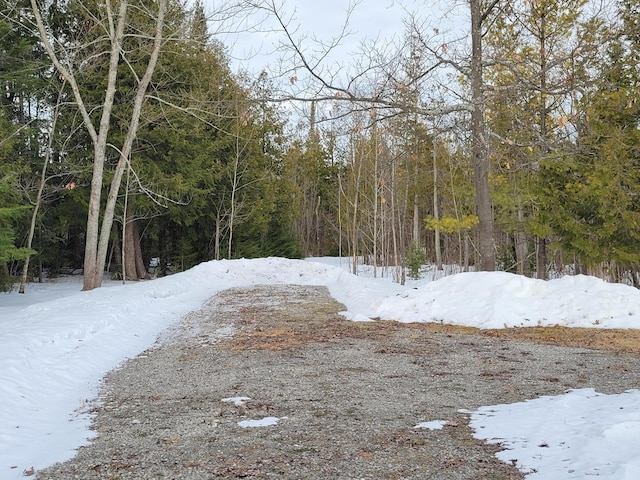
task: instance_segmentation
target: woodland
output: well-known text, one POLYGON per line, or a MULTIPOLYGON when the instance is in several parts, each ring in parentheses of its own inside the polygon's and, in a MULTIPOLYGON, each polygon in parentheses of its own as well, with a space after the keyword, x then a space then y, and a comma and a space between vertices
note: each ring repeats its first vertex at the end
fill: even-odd
MULTIPOLYGON (((114 278, 130 281, 182 271, 204 261, 236 258, 332 256, 364 257, 378 269, 391 269, 397 282, 419 274, 421 265, 460 270, 502 270, 544 279, 553 275, 583 273, 640 287, 640 0, 451 0, 452 12, 464 12, 465 33, 441 30, 423 1, 405 21, 405 30, 393 43, 364 42, 348 67, 324 61, 344 37, 318 42, 297 35, 283 1, 265 0, 217 2, 214 6, 175 0, 0 0, 0 286, 5 289, 49 276, 82 271, 86 291, 100 286, 105 270, 114 278), (234 71, 222 31, 261 28, 243 20, 256 13, 277 23, 281 36, 278 62, 257 74, 234 71)), ((356 1, 345 13, 345 33, 359 6, 356 1)))

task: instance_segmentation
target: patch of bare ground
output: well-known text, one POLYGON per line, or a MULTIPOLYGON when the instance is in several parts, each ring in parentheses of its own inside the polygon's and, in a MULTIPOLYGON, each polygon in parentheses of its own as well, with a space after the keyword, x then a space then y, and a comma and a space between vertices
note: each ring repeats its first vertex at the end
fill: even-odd
POLYGON ((349 322, 337 313, 345 308, 332 299, 325 288, 293 285, 238 288, 216 294, 203 309, 186 317, 170 338, 106 376, 101 401, 95 405, 94 428, 98 434, 91 444, 81 448, 75 458, 36 473, 39 480, 96 479, 297 479, 509 480, 524 479, 524 473, 493 456, 500 447, 475 439, 468 423, 468 412, 481 406, 522 401, 545 395, 557 395, 574 388, 593 388, 606 394, 637 388, 640 357, 621 340, 612 352, 608 350, 624 332, 551 329, 509 329, 502 332, 433 324, 405 324, 394 322, 349 322), (259 428, 241 428, 240 421, 279 417, 277 425, 259 428), (446 422, 441 431, 413 428, 420 422, 437 420, 446 422), (240 406, 222 400, 240 396, 250 398, 240 406))
MULTIPOLYGON (((480 335, 490 337, 559 346, 576 347, 626 353, 640 353, 640 330, 628 329, 579 328, 558 326, 542 327, 518 327, 499 329, 480 329, 472 327, 429 323, 404 323, 391 321, 377 322, 345 322, 343 317, 330 313, 335 311, 335 306, 327 303, 315 305, 311 312, 313 320, 300 323, 299 319, 283 316, 274 324, 268 326, 260 325, 244 330, 227 346, 238 349, 281 349, 303 344, 345 337, 360 338, 374 338, 387 335, 391 332, 404 329, 422 332, 463 335, 480 335)), ((248 319, 245 324, 250 326, 252 319, 248 319)))
POLYGON ((530 327, 480 331, 485 335, 500 338, 523 341, 528 341, 552 345, 579 347, 615 352, 640 353, 640 330, 626 329, 611 329, 581 328, 554 326, 552 327, 530 327))

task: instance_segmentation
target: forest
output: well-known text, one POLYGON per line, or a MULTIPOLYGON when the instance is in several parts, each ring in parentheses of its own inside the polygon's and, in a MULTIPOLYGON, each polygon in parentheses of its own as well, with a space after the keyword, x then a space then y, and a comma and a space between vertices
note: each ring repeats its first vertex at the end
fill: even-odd
MULTIPOLYGON (((439 29, 424 5, 405 21, 405 30, 393 44, 365 43, 353 56, 353 64, 341 70, 323 61, 343 37, 311 45, 297 36, 285 12, 286 0, 239 0, 209 5, 171 0, 0 0, 0 287, 5 290, 50 276, 82 272, 86 291, 100 286, 106 270, 112 278, 133 281, 182 271, 207 260, 265 257, 351 256, 392 272, 397 282, 420 275, 420 267, 459 270, 502 270, 543 279, 563 274, 588 274, 640 287, 640 0, 451 0, 468 25, 465 35, 439 29), (222 32, 228 24, 257 13, 274 21, 282 33, 278 66, 256 73, 234 70, 222 32)), ((347 12, 358 15, 357 2, 347 12)))

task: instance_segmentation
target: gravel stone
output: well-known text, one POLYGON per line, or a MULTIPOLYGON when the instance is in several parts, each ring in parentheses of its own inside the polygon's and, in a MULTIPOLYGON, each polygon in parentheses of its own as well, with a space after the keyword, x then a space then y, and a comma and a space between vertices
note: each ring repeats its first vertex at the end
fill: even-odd
POLYGON ((215 296, 200 310, 190 314, 160 339, 157 345, 105 376, 100 398, 94 404, 96 438, 72 459, 37 472, 37 480, 102 479, 354 479, 523 479, 523 473, 493 457, 498 448, 473 438, 465 410, 563 393, 570 389, 592 387, 603 393, 618 393, 638 387, 639 358, 633 355, 511 341, 477 334, 441 332, 431 326, 390 322, 353 323, 337 314, 345 308, 334 301, 324 287, 286 285, 230 289, 215 296), (441 420, 447 423, 439 430, 413 428, 417 423, 441 420), (270 426, 242 427, 264 418, 270 426))

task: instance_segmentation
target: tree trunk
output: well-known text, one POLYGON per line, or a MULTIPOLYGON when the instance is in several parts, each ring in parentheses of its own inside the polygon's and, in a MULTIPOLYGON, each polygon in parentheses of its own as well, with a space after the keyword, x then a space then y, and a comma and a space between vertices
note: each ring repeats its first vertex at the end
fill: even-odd
POLYGON ((123 272, 123 280, 130 281, 137 280, 136 267, 136 261, 135 259, 136 255, 133 228, 134 221, 129 219, 129 215, 127 215, 127 220, 124 227, 123 272))
POLYGON ((123 267, 123 279, 127 281, 136 281, 142 279, 148 279, 149 277, 143 257, 142 253, 140 236, 139 232, 138 223, 129 211, 128 218, 125 226, 124 235, 124 253, 122 261, 123 267))
MULTIPOLYGON (((542 151, 546 154, 549 152, 547 124, 548 109, 547 104, 547 81, 548 71, 546 42, 547 44, 547 31, 546 27, 545 16, 541 17, 539 45, 540 63, 540 103, 539 120, 540 136, 542 143, 542 151)), ((537 279, 547 279, 547 257, 546 238, 536 238, 537 244, 537 252, 536 261, 537 279)))
POLYGON ((111 44, 105 94, 99 126, 96 130, 73 72, 60 61, 53 47, 56 41, 49 36, 49 32, 45 26, 36 0, 31 0, 32 11, 38 27, 41 41, 56 70, 70 85, 85 127, 92 140, 94 151, 93 168, 88 211, 84 263, 84 279, 83 290, 90 290, 101 285, 106 259, 116 200, 124 170, 128 163, 132 145, 137 132, 143 101, 157 63, 163 37, 164 17, 168 0, 159 0, 153 49, 145 73, 138 84, 129 126, 112 181, 101 225, 100 221, 101 199, 108 134, 117 86, 117 73, 122 53, 121 43, 124 36, 128 6, 128 0, 120 0, 116 23, 110 1, 104 4, 108 23, 103 26, 108 34, 111 44))
POLYGON ((135 270, 137 279, 148 279, 149 277, 144 259, 142 252, 141 244, 141 240, 138 223, 137 221, 132 221, 130 228, 132 231, 135 256, 135 270))
POLYGON ((465 231, 464 238, 464 250, 463 271, 465 272, 469 271, 470 255, 469 238, 469 234, 465 231))
MULTIPOLYGON (((49 158, 48 153, 44 161, 36 199, 31 218, 26 248, 31 249, 34 236, 37 217, 39 209, 42 199, 42 195, 46 180, 46 171, 49 158)), ((31 256, 30 255, 25 258, 21 278, 19 289, 19 294, 24 294, 26 286, 29 266, 31 256)), ((54 120, 54 126, 55 124, 55 118, 54 120)))
POLYGON ((215 216, 215 227, 214 250, 214 260, 220 260, 221 236, 221 224, 222 220, 219 213, 215 216))
MULTIPOLYGON (((352 273, 357 276, 357 260, 358 252, 357 248, 358 242, 358 221, 359 199, 360 183, 362 163, 362 159, 358 159, 357 174, 355 178, 354 188, 355 188, 353 205, 352 224, 352 233, 351 231, 352 241, 353 269, 352 273)), ((353 158, 353 162, 356 163, 356 155, 354 151, 353 158)))
POLYGON ((322 251, 321 242, 322 244, 321 235, 322 230, 320 210, 321 204, 321 196, 317 195, 314 211, 314 250, 316 256, 320 256, 322 251))
POLYGON ((97 252, 95 287, 100 286, 105 265, 111 228, 113 221, 116 202, 124 170, 128 165, 133 143, 136 137, 142 109, 147 89, 156 67, 162 43, 162 32, 164 24, 164 16, 168 0, 159 0, 158 5, 158 14, 156 24, 156 31, 154 39, 154 47, 145 72, 138 85, 129 126, 112 181, 105 209, 97 252))
POLYGON ((438 271, 443 269, 442 261, 441 244, 439 221, 439 208, 438 203, 439 201, 437 183, 438 176, 437 165, 437 161, 435 140, 434 138, 433 147, 433 180, 434 184, 433 189, 433 216, 435 220, 434 241, 434 245, 436 260, 436 267, 438 271))
POLYGON ((116 266, 120 267, 120 271, 122 272, 122 254, 123 256, 122 248, 121 235, 119 234, 119 230, 116 225, 111 229, 113 230, 112 235, 113 240, 111 260, 113 261, 116 266))
POLYGON ((488 178, 490 162, 485 128, 484 109, 484 89, 482 61, 482 29, 483 17, 480 0, 470 0, 472 49, 471 66, 471 83, 473 110, 471 116, 471 123, 473 147, 473 160, 474 182, 479 223, 479 240, 480 270, 489 271, 495 270, 496 262, 492 212, 488 178))
MULTIPOLYGON (((519 228, 515 235, 515 249, 517 268, 517 272, 522 275, 528 274, 527 261, 527 256, 528 250, 527 237, 526 233, 519 228)), ((518 207, 517 215, 518 215, 519 224, 522 225, 524 218, 524 212, 522 207, 518 207)))
POLYGON ((373 132, 374 140, 373 144, 374 150, 374 198, 373 221, 373 233, 372 237, 373 243, 373 275, 375 279, 377 276, 378 254, 378 244, 379 240, 378 235, 378 218, 379 194, 380 182, 378 177, 379 175, 378 169, 379 169, 378 145, 377 122, 374 122, 373 127, 373 132))
POLYGON ((398 227, 396 223, 396 183, 395 161, 392 165, 392 180, 391 205, 391 212, 392 238, 395 272, 396 272, 395 277, 396 282, 402 285, 405 285, 405 268, 404 263, 401 259, 398 243, 398 227))
POLYGON ((547 278, 547 251, 546 238, 536 237, 537 246, 536 251, 536 260, 537 278, 543 280, 547 278))
MULTIPOLYGON (((101 269, 98 259, 98 251, 99 229, 101 202, 101 194, 103 183, 104 166, 106 157, 107 139, 116 89, 117 72, 121 51, 121 44, 126 23, 127 0, 123 0, 120 5, 119 15, 116 30, 113 29, 113 23, 110 23, 111 49, 107 84, 100 123, 97 135, 88 114, 83 116, 85 125, 89 131, 93 131, 92 139, 94 143, 94 159, 88 212, 84 264, 84 279, 83 290, 89 290, 101 286, 104 261, 101 269)), ((78 91, 74 96, 84 111, 84 102, 76 85, 78 91)), ((76 84, 73 77, 72 86, 76 84)))

